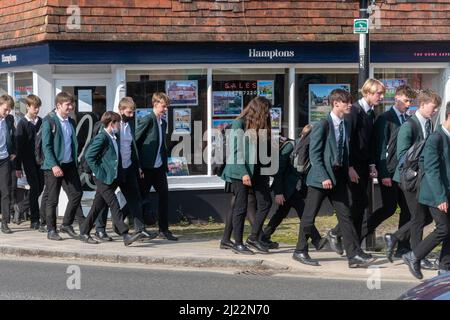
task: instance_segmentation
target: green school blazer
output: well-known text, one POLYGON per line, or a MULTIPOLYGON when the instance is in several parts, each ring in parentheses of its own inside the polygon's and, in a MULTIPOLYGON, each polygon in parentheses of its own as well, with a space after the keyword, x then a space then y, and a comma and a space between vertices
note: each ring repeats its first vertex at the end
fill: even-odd
POLYGON ((286 200, 290 198, 296 191, 296 187, 301 175, 297 170, 297 169, 292 166, 290 156, 294 149, 293 143, 288 142, 281 148, 279 156, 279 168, 277 172, 274 177, 272 185, 272 189, 276 195, 283 194, 286 200))
MULTIPOLYGON (((322 182, 331 179, 334 187, 337 183, 337 181, 333 169, 337 162, 338 150, 332 118, 328 114, 327 119, 328 128, 326 127, 325 122, 321 121, 314 125, 310 137, 309 158, 310 156, 311 167, 307 176, 306 183, 309 186, 323 189, 322 182)), ((345 136, 343 160, 342 167, 347 173, 349 165, 349 157, 348 157, 350 129, 349 123, 344 119, 345 136)))
MULTIPOLYGON (((402 157, 408 150, 413 144, 424 139, 424 138, 420 123, 416 115, 413 115, 410 119, 401 126, 398 133, 397 144, 397 159, 401 159, 402 157), (421 129, 417 131, 409 121, 414 121, 417 126, 416 127, 421 129)), ((400 164, 398 164, 393 179, 393 180, 400 183, 400 164)))
MULTIPOLYGON (((131 154, 131 163, 132 161, 131 167, 135 170, 137 175, 139 176, 140 163, 139 160, 137 146, 135 141, 134 134, 135 131, 134 126, 132 122, 129 123, 132 137, 131 154)), ((120 155, 119 161, 119 165, 122 166, 121 160, 122 161, 120 153, 121 130, 119 130, 119 131, 116 135, 119 148, 119 157, 120 155)), ((99 131, 100 133, 100 130, 103 130, 104 126, 103 126, 100 121, 98 124, 100 128, 99 131)))
MULTIPOLYGON (((64 138, 61 124, 59 119, 54 112, 50 112, 43 120, 42 127, 42 149, 44 156, 44 161, 42 167, 43 170, 51 170, 55 166, 60 166, 63 160, 64 154, 64 138), (56 131, 52 134, 52 127, 48 121, 48 117, 52 118, 55 124, 56 131)), ((72 157, 74 162, 77 167, 78 165, 78 147, 77 140, 76 136, 75 123, 73 119, 69 117, 69 121, 72 127, 72 157)))
POLYGON ((450 144, 449 139, 440 125, 436 132, 432 133, 426 141, 422 155, 424 164, 424 175, 420 183, 419 196, 419 203, 436 208, 440 204, 448 201, 450 193, 449 187, 450 187, 450 144))
MULTIPOLYGON (((142 169, 153 169, 157 156, 159 145, 159 132, 156 115, 152 112, 139 120, 136 130, 135 139, 138 150, 138 155, 142 169)), ((161 157, 164 169, 168 172, 167 159, 166 132, 167 124, 166 120, 162 120, 162 124, 161 128, 162 134, 161 157)))
POLYGON ((228 182, 232 182, 232 180, 241 180, 246 174, 253 178, 254 167, 255 161, 250 161, 251 157, 256 156, 256 145, 249 143, 249 139, 240 136, 239 132, 245 132, 245 119, 240 118, 233 121, 229 138, 230 140, 230 153, 227 157, 225 167, 221 176, 222 179, 228 182))
MULTIPOLYGON (((105 130, 102 128, 98 134, 97 134, 86 152, 85 158, 95 177, 107 185, 111 185, 117 177, 118 169, 118 158, 112 141, 105 130)), ((117 147, 120 148, 119 142, 117 147)))

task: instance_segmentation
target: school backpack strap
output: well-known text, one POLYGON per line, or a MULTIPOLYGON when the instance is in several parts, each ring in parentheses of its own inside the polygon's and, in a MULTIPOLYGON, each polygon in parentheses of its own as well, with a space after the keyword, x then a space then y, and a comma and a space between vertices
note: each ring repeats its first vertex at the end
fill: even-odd
MULTIPOLYGON (((42 146, 42 137, 43 125, 42 123, 36 135, 35 140, 35 157, 36 163, 40 166, 42 166, 44 162, 44 154, 42 146)), ((50 116, 48 115, 42 120, 48 122, 51 130, 51 135, 53 140, 56 132, 56 123, 54 119, 50 116)))
POLYGON ((420 158, 425 145, 427 139, 426 139, 416 142, 412 145, 401 159, 400 172, 400 185, 403 190, 410 192, 417 192, 421 180, 423 176, 423 167, 421 170, 420 163, 420 158))
MULTIPOLYGON (((92 173, 92 170, 88 164, 85 157, 86 153, 91 145, 93 141, 103 127, 101 123, 102 122, 98 122, 93 126, 92 136, 88 143, 84 146, 83 151, 83 153, 80 160, 80 164, 79 167, 81 171, 89 175, 93 174, 92 173)), ((107 152, 107 148, 102 146, 102 150, 99 157, 97 158, 102 158, 106 153, 107 152)))

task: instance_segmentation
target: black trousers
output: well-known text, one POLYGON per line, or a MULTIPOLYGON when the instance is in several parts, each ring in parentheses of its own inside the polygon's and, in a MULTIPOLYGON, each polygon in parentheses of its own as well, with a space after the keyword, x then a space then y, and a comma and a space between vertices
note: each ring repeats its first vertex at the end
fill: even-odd
POLYGON ((24 170, 28 183, 30 186, 29 197, 30 213, 31 223, 39 222, 40 216, 39 202, 39 198, 44 188, 44 175, 43 173, 34 161, 24 161, 23 166, 24 170))
MULTIPOLYGON (((370 176, 369 175, 369 164, 361 166, 355 166, 354 168, 358 174, 360 178, 358 183, 349 182, 349 186, 351 203, 350 210, 352 217, 353 223, 359 239, 360 241, 362 238, 362 233, 363 225, 365 214, 365 210, 368 205, 368 189, 370 176)), ((339 224, 334 228, 334 233, 339 236, 343 236, 339 224)))
POLYGON ((0 160, 0 184, 1 202, 2 224, 7 225, 10 221, 10 214, 11 192, 12 179, 11 175, 12 169, 11 163, 7 157, 6 159, 0 160))
MULTIPOLYGON (((363 228, 363 232, 361 238, 364 239, 368 235, 376 231, 376 228, 389 218, 396 212, 397 206, 401 209, 398 229, 411 220, 411 216, 405 196, 403 192, 395 181, 392 181, 392 186, 390 187, 385 186, 381 183, 379 184, 381 193, 382 206, 370 215, 367 221, 367 226, 363 228)), ((398 249, 410 249, 409 239, 399 242, 398 249)))
MULTIPOLYGON (((269 236, 273 234, 281 223, 287 216, 291 208, 294 208, 300 220, 302 219, 303 214, 305 206, 305 201, 304 196, 301 195, 300 192, 296 192, 290 196, 283 205, 278 207, 275 213, 271 218, 269 222, 264 229, 264 234, 269 236)), ((311 231, 311 239, 314 241, 319 241, 321 238, 320 234, 314 225, 311 231)))
POLYGON ((431 223, 433 220, 427 206, 418 203, 417 196, 416 192, 412 192, 404 191, 404 195, 409 209, 411 214, 411 220, 394 233, 395 238, 396 238, 400 241, 408 241, 409 238, 411 248, 414 250, 416 246, 420 243, 423 237, 423 231, 424 227, 431 223))
POLYGON ((44 186, 41 199, 40 208, 40 224, 42 225, 46 225, 46 210, 48 195, 48 189, 45 185, 45 176, 43 170, 42 173, 44 176, 44 186))
POLYGON ((80 233, 84 235, 88 235, 92 229, 96 220, 98 216, 106 206, 111 209, 111 213, 113 222, 121 235, 128 233, 128 226, 124 222, 122 213, 120 209, 119 203, 117 198, 115 192, 118 186, 117 180, 110 185, 108 185, 99 180, 94 177, 94 181, 97 187, 93 204, 89 213, 83 224, 80 227, 80 233))
POLYGON ((245 220, 247 213, 248 197, 250 189, 252 189, 256 200, 256 214, 249 239, 259 241, 261 238, 263 225, 272 204, 269 185, 269 176, 262 176, 258 174, 252 178, 252 186, 250 187, 244 185, 241 180, 233 180, 232 183, 233 190, 235 194, 235 201, 233 209, 233 233, 236 244, 243 244, 243 236, 245 220))
MULTIPOLYGON (((234 192, 231 198, 230 209, 227 213, 225 219, 225 223, 224 232, 222 240, 224 242, 230 242, 233 230, 233 211, 236 198, 234 192)), ((248 195, 247 214, 247 219, 249 220, 251 227, 255 223, 256 215, 256 199, 254 194, 252 190, 250 190, 248 195)))
POLYGON ((308 196, 304 212, 301 221, 299 231, 299 237, 296 249, 297 252, 308 252, 308 239, 312 238, 315 221, 317 215, 325 198, 328 198, 336 211, 339 224, 343 239, 343 245, 348 258, 354 257, 360 250, 358 238, 350 211, 350 206, 349 191, 347 187, 347 181, 346 177, 347 173, 342 171, 337 174, 337 184, 330 190, 312 187, 308 187, 308 196))
POLYGON ((445 261, 440 261, 440 264, 445 265, 449 258, 448 253, 450 242, 450 217, 448 213, 443 212, 436 208, 428 207, 430 213, 432 217, 435 222, 436 226, 433 232, 427 236, 424 240, 418 243, 413 250, 416 258, 420 260, 424 258, 437 246, 442 242, 444 242, 443 246, 443 250, 441 252, 441 257, 445 261))
MULTIPOLYGON (((119 168, 119 170, 117 182, 120 189, 125 198, 127 204, 122 210, 123 220, 130 214, 133 218, 134 224, 134 229, 137 231, 141 231, 145 229, 144 218, 143 216, 142 203, 139 185, 139 179, 136 170, 132 167, 125 169, 119 168)), ((108 209, 104 208, 97 218, 95 222, 96 231, 105 232, 108 213, 108 209)))
POLYGON ((63 226, 72 226, 76 216, 80 227, 84 220, 80 204, 82 196, 82 189, 78 171, 74 162, 60 165, 64 175, 63 177, 55 177, 51 169, 44 172, 45 183, 47 191, 46 216, 47 227, 49 231, 56 230, 56 223, 57 217, 56 208, 58 204, 61 186, 68 196, 68 203, 65 212, 63 222, 63 226))
MULTIPOLYGON (((158 194, 159 205, 158 206, 158 223, 160 232, 165 232, 169 230, 168 215, 168 188, 167 175, 165 170, 163 166, 155 169, 143 169, 144 178, 140 180, 140 189, 142 200, 143 200, 149 197, 151 187, 153 186, 155 190, 158 194)), ((143 204, 142 207, 143 212, 149 212, 149 204, 143 204)))

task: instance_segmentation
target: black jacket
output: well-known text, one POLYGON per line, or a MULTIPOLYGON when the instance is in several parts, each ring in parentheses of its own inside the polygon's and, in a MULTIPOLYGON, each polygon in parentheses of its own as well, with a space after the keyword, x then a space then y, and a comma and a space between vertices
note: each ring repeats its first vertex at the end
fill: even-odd
POLYGON ((349 160, 349 165, 354 167, 368 169, 368 164, 375 164, 375 155, 374 157, 375 150, 373 140, 374 116, 370 116, 366 113, 358 101, 352 105, 350 113, 346 115, 346 119, 349 123, 350 127, 350 136, 349 147, 350 151, 349 160))
POLYGON ((15 164, 16 170, 22 170, 22 165, 26 166, 32 164, 37 166, 35 158, 35 140, 36 134, 42 124, 42 120, 39 116, 36 125, 30 122, 24 117, 20 119, 17 125, 15 133, 16 153, 16 157, 15 164))

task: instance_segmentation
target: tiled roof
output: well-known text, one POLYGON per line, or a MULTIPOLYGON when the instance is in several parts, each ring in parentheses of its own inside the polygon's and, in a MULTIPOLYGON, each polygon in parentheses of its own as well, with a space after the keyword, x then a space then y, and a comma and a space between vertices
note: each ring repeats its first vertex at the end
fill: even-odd
MULTIPOLYGON (((353 19, 358 17, 359 1, 351 0, 318 1, 302 0, 214 0, 77 0, 0 0, 0 47, 18 46, 49 40, 113 41, 291 41, 357 41, 352 29, 353 19), (80 27, 73 29, 68 28, 76 21, 67 8, 76 2, 80 10, 80 27)), ((377 0, 377 23, 379 28, 372 30, 372 40, 405 41, 450 40, 450 0, 431 0, 427 1, 407 0, 377 0)))

